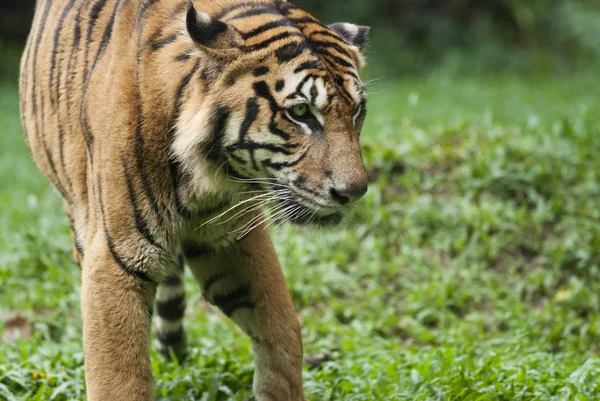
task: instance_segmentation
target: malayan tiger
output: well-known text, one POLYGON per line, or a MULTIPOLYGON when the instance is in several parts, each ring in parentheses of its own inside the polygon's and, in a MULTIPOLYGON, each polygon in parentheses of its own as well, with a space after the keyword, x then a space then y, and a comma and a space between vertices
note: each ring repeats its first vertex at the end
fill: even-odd
POLYGON ((149 351, 151 318, 156 311, 156 334, 163 352, 181 358, 185 355, 183 265, 188 265, 206 298, 248 333, 255 357, 254 394, 258 401, 306 401, 302 386, 303 354, 300 327, 265 221, 263 205, 271 205, 270 221, 325 225, 338 223, 346 210, 367 192, 367 179, 358 140, 366 113, 366 92, 358 74, 365 61, 361 53, 369 28, 346 23, 324 25, 307 13, 282 0, 37 0, 34 22, 22 60, 20 80, 21 115, 26 139, 35 162, 63 197, 74 239, 74 255, 82 271, 82 319, 87 392, 89 401, 154 399, 149 351))

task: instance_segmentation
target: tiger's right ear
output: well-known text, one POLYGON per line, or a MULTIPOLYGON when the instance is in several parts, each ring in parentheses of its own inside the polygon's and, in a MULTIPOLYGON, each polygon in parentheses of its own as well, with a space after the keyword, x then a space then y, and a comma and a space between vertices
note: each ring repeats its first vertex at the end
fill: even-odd
POLYGON ((242 44, 241 35, 232 27, 226 23, 214 18, 207 14, 196 10, 190 0, 186 20, 186 26, 188 33, 195 43, 200 49, 220 57, 239 53, 239 49, 242 44))

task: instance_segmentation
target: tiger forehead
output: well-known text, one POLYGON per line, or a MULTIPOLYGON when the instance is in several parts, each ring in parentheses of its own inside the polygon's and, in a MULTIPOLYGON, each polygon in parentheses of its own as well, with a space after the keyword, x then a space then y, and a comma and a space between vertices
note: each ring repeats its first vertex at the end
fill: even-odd
POLYGON ((273 3, 265 3, 243 2, 217 13, 215 17, 221 19, 232 26, 240 33, 243 43, 242 50, 247 52, 272 51, 281 63, 290 61, 306 52, 321 59, 327 69, 342 67, 349 70, 356 70, 357 56, 355 52, 338 34, 309 14, 288 3, 277 1, 273 3))
POLYGON ((321 73, 321 70, 301 70, 290 68, 285 79, 275 84, 275 90, 282 93, 285 100, 295 100, 302 99, 320 109, 324 108, 335 103, 345 104, 353 107, 362 102, 366 97, 366 93, 361 83, 352 77, 343 78, 331 77, 331 75, 321 73))
POLYGON ((286 96, 303 95, 308 101, 321 108, 335 100, 350 105, 356 105, 364 99, 364 92, 356 68, 358 64, 356 50, 349 45, 335 32, 307 13, 285 2, 242 2, 222 10, 213 16, 236 28, 242 39, 241 50, 254 55, 254 62, 242 65, 235 71, 231 71, 226 81, 232 86, 240 76, 250 72, 259 79, 269 82, 269 86, 277 92, 285 92, 286 96))

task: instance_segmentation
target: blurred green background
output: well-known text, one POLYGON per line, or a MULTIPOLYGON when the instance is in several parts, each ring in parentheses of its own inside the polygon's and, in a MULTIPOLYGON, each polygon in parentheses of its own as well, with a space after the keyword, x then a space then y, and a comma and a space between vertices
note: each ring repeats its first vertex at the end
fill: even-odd
MULTIPOLYGON (((373 75, 391 77, 417 73, 425 73, 441 67, 452 72, 470 74, 488 71, 565 71, 600 63, 600 2, 596 0, 349 0, 339 1, 317 0, 296 0, 295 4, 309 11, 326 23, 345 21, 372 26, 370 53, 370 70, 373 75)), ((0 37, 21 41, 27 33, 34 4, 34 0, 23 0, 17 2, 3 1, 0 5, 0 37)))
POLYGON ((299 0, 298 2, 327 22, 342 19, 373 27, 371 53, 376 65, 372 66, 379 75, 398 76, 409 73, 424 73, 441 66, 453 72, 470 74, 485 71, 504 72, 533 70, 562 71, 583 66, 600 61, 600 3, 596 0, 350 0, 343 2, 315 0, 299 0))

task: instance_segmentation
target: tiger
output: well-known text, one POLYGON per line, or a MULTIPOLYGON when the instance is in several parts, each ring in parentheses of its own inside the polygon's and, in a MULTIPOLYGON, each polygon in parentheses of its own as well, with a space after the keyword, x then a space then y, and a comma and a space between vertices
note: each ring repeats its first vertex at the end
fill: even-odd
POLYGON ((310 14, 283 0, 37 0, 34 18, 21 61, 20 76, 20 106, 23 131, 33 160, 63 199, 72 234, 74 258, 81 270, 81 311, 87 400, 151 400, 155 398, 150 358, 151 328, 154 314, 158 351, 181 360, 186 357, 184 267, 190 269, 206 300, 217 307, 249 336, 255 361, 252 391, 257 401, 306 401, 302 383, 303 353, 300 324, 267 227, 273 222, 318 226, 337 224, 367 191, 368 181, 360 145, 360 135, 367 111, 367 92, 358 74, 365 64, 364 50, 370 28, 349 23, 323 24, 310 14))

